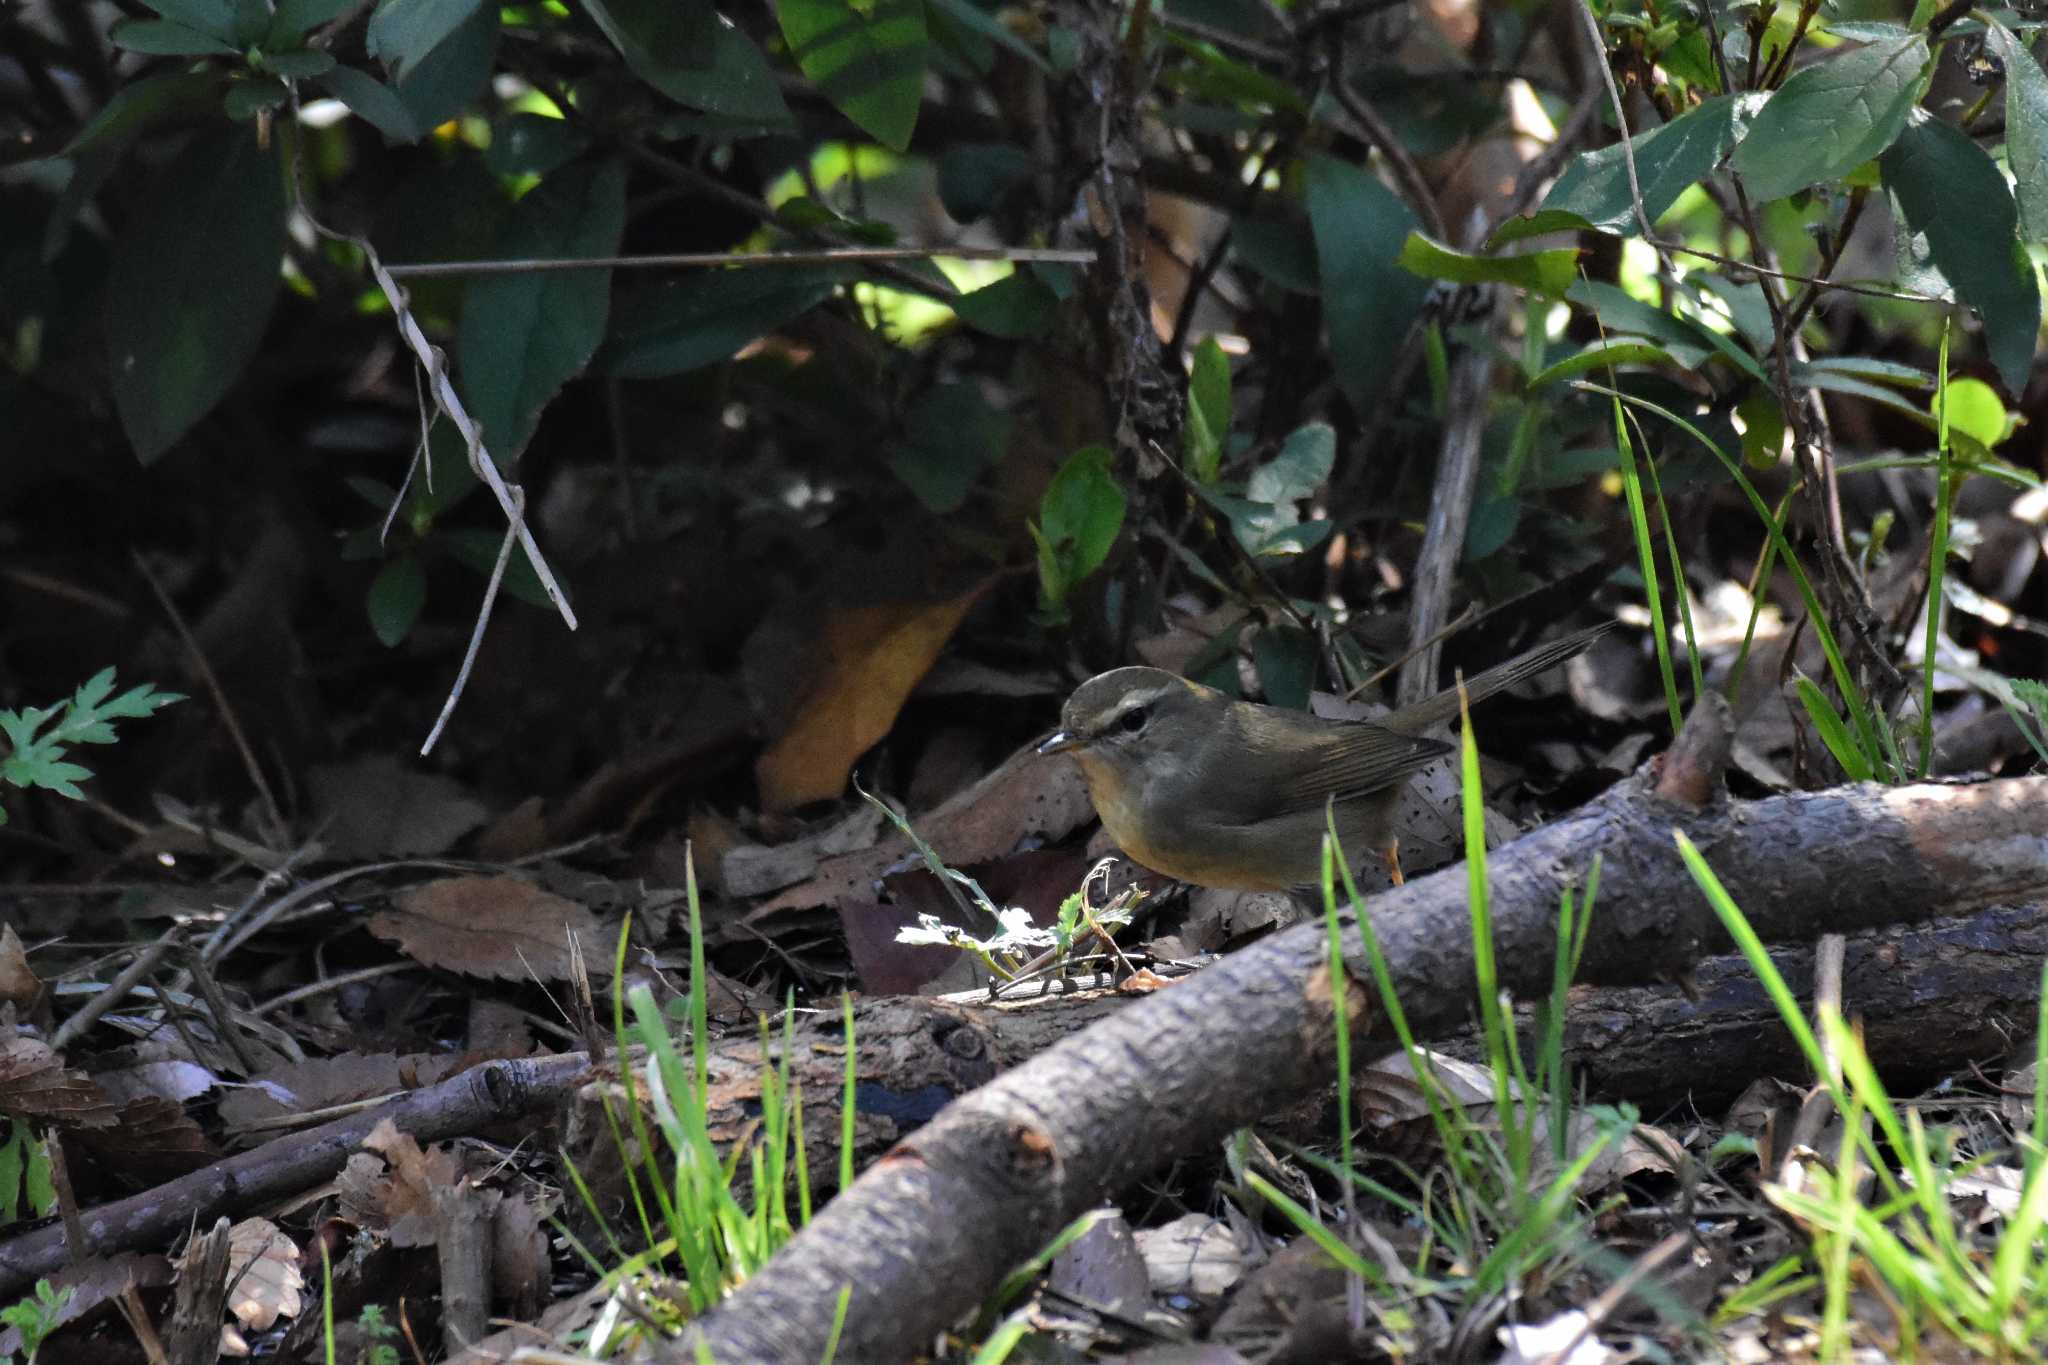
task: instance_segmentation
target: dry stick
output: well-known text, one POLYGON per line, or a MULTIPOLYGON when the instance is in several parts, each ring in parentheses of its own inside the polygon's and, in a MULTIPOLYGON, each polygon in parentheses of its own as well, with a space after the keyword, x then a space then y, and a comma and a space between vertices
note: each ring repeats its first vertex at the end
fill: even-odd
POLYGON ((524 526, 525 491, 521 485, 510 485, 514 513, 496 560, 454 684, 420 751, 423 757, 431 752, 445 728, 473 670, 492 611, 499 594, 511 553, 524 526))
POLYGON ((50 1040, 51 1050, 61 1053, 77 1038, 151 975, 163 957, 183 937, 184 925, 175 925, 161 937, 141 950, 137 957, 106 987, 59 1025, 50 1040))
MULTIPOLYGON (((1329 1082, 1334 1066, 1327 941, 1320 923, 1276 935, 1167 990, 1158 992, 957 1101, 873 1166, 671 1353, 689 1362, 700 1342, 721 1363, 818 1360, 841 1288, 853 1287, 840 1344, 842 1359, 897 1361, 919 1349, 1074 1216, 1170 1159, 1194 1151, 1329 1082)), ((1711 910, 1692 886, 1673 845, 1673 826, 1688 831, 1767 942, 1919 919, 2048 887, 2048 778, 2011 779, 1970 787, 1851 788, 1700 808, 1658 801, 1641 775, 1493 856, 1496 942, 1502 988, 1532 997, 1549 988, 1558 896, 1600 855, 1607 870, 1580 977, 1595 984, 1640 983, 1679 972, 1726 941, 1711 910)), ((1395 990, 1419 1036, 1438 1037, 1469 1017, 1474 970, 1461 867, 1376 897, 1374 919, 1395 990)), ((1362 1006, 1351 1014, 1362 1045, 1393 1043, 1368 985, 1352 984, 1362 1006)), ((1730 738, 1726 709, 1709 696, 1689 723, 1717 729, 1724 759, 1730 738)), ((1346 969, 1362 984, 1369 973, 1354 957, 1346 969)))
POLYGON ((412 1091, 378 1108, 276 1140, 140 1194, 92 1209, 82 1220, 77 1245, 67 1252, 63 1227, 44 1228, 0 1245, 0 1297, 11 1297, 37 1278, 54 1273, 73 1259, 168 1241, 194 1222, 253 1208, 332 1178, 379 1122, 388 1120, 423 1144, 474 1131, 565 1100, 586 1077, 589 1062, 581 1053, 486 1064, 439 1083, 412 1091))
MULTIPOLYGON (((1447 391, 1448 414, 1424 537, 1414 575, 1409 628, 1412 655, 1401 671, 1397 695, 1401 706, 1419 702, 1437 693, 1442 648, 1441 637, 1464 544, 1478 475, 1488 396, 1495 363, 1494 347, 1480 344, 1462 352, 1452 370, 1447 391)), ((1488 286, 1487 296, 1498 293, 1488 286)))
MULTIPOLYGON (((579 622, 523 518, 523 491, 505 481, 485 447, 481 426, 470 417, 448 378, 445 354, 428 340, 409 306, 408 298, 367 238, 330 229, 313 214, 299 181, 299 165, 295 156, 289 166, 297 207, 315 231, 328 238, 358 247, 391 308, 402 339, 427 372, 437 408, 448 415, 462 436, 471 470, 493 493, 508 524, 509 533, 521 545, 547 597, 572 631, 579 622)), ((422 752, 430 751, 460 696, 502 576, 503 554, 498 572, 493 576, 462 671, 422 752)), ((423 446, 417 458, 431 467, 431 453, 423 446)), ((293 108, 297 109, 297 89, 293 85, 293 108)))
POLYGON ((139 553, 131 550, 131 559, 150 587, 171 623, 201 680, 213 699, 218 712, 264 805, 270 824, 268 836, 274 840, 281 839, 287 826, 278 804, 244 730, 209 661, 160 581, 139 553))
POLYGON ((323 978, 273 997, 246 1012, 250 1017, 257 1018, 323 994, 383 976, 416 969, 417 965, 409 960, 383 964, 323 978))

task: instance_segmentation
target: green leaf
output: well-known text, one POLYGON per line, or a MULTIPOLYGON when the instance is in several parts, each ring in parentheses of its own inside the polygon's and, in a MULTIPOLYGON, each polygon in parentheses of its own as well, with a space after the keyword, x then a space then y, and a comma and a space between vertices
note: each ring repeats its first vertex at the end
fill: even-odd
POLYGON ((891 469, 931 512, 944 515, 960 508, 981 471, 999 462, 1007 449, 1012 426, 1011 415, 990 406, 975 383, 955 382, 938 384, 920 396, 906 414, 904 437, 893 445, 888 458, 891 469))
POLYGON ((1744 461, 1751 469, 1768 470, 1777 466, 1782 453, 1786 424, 1777 396, 1760 386, 1737 405, 1736 414, 1743 424, 1741 436, 1744 461))
POLYGON ((424 569, 416 555, 406 552, 386 562, 370 586, 365 601, 367 614, 375 637, 388 648, 401 644, 417 621, 426 601, 427 583, 424 569))
POLYGON ((380 61, 394 79, 402 81, 434 50, 478 11, 482 0, 381 0, 367 27, 367 49, 370 56, 380 61))
MULTIPOLYGON (((1665 124, 1630 139, 1646 215, 1654 226, 1683 191, 1708 175, 1733 140, 1736 100, 1728 95, 1709 99, 1665 124)), ((1538 227, 1529 219, 1510 221, 1494 235, 1495 246, 1536 232, 1581 225, 1607 232, 1627 234, 1637 230, 1626 160, 1621 143, 1574 157, 1540 205, 1537 220, 1552 214, 1568 215, 1568 219, 1548 220, 1538 227)))
POLYGON ((1319 663, 1320 649, 1315 635, 1294 626, 1269 627, 1257 630, 1250 642, 1262 694, 1267 704, 1297 710, 1307 710, 1319 663))
POLYGON ((589 137, 562 118, 522 111, 503 117, 493 124, 490 144, 485 153, 485 164, 493 173, 504 176, 546 175, 580 155, 588 147, 589 137))
POLYGON ((1511 256, 1478 255, 1456 251, 1415 232, 1407 236, 1398 259, 1403 268, 1420 277, 1462 283, 1500 283, 1555 297, 1564 295, 1576 278, 1579 253, 1576 248, 1563 248, 1511 256))
POLYGON ((1408 235, 1416 226, 1412 214, 1376 178, 1353 165, 1325 155, 1313 155, 1306 163, 1306 195, 1316 248, 1325 319, 1337 381, 1356 410, 1369 413, 1394 366, 1398 350, 1429 288, 1426 283, 1398 265, 1398 258, 1408 235))
POLYGON ((1662 346, 1650 342, 1619 340, 1594 345, 1554 363, 1530 379, 1525 387, 1532 391, 1590 371, 1632 364, 1671 364, 1681 369, 1693 368, 1681 362, 1662 346))
POLYGON ((122 144, 145 127, 178 114, 193 112, 210 105, 225 78, 217 69, 150 77, 125 84, 62 150, 60 156, 74 157, 91 150, 110 149, 122 144))
MULTIPOLYGON (((484 424, 484 443, 501 468, 510 466, 529 441, 544 406, 564 383, 584 369, 603 337, 609 311, 610 269, 597 269, 487 275, 474 278, 466 288, 458 342, 463 391, 473 415, 484 424)), ((548 177, 517 204, 498 246, 507 257, 567 259, 616 255, 624 221, 624 169, 616 160, 568 167, 548 177)))
POLYGON ((990 335, 1007 340, 1030 340, 1044 335, 1050 328, 1059 302, 1053 291, 1032 272, 1018 268, 1004 278, 951 300, 952 307, 961 320, 990 335))
POLYGON ((1921 390, 1932 390, 1935 386, 1934 376, 1927 371, 1908 364, 1871 357, 1851 356, 1834 356, 1793 363, 1790 376, 1794 389, 1817 381, 1817 376, 1836 375, 1921 390))
POLYGON ((693 272, 658 288, 642 288, 623 292, 599 365, 606 372, 627 378, 649 378, 677 374, 724 361, 753 341, 787 324, 830 296, 839 285, 855 276, 850 268, 832 265, 766 266, 693 272))
POLYGON ((1291 218, 1241 216, 1232 221, 1231 251, 1233 256, 1273 285, 1296 294, 1313 295, 1319 290, 1315 240, 1307 225, 1291 218))
MULTIPOLYGON (((1988 451, 2006 440, 2010 429, 2008 412, 1996 391, 1983 381, 1970 378, 1951 379, 1946 388, 1947 418, 1952 434, 1959 433, 1974 439, 1988 451)), ((1939 402, 1938 398, 1930 406, 1930 414, 1939 402)))
POLYGON ((1027 523, 1038 546, 1042 605, 1048 612, 1059 613, 1072 589, 1105 561, 1122 526, 1127 506, 1125 495, 1111 472, 1112 454, 1105 446, 1092 445, 1075 452, 1054 476, 1042 498, 1038 524, 1027 523))
POLYGON ((1581 280, 1574 283, 1567 293, 1568 300, 1596 315, 1605 334, 1623 333, 1648 338, 1667 348, 1678 365, 1694 369, 1720 349, 1711 330, 1695 320, 1658 309, 1633 297, 1620 287, 1595 281, 1581 280))
POLYGON ((311 31, 338 18, 352 7, 356 0, 280 0, 264 37, 265 46, 281 47, 287 44, 297 45, 311 31))
POLYGON ((1206 484, 1215 482, 1232 417, 1230 360, 1212 335, 1195 347, 1191 371, 1186 439, 1186 456, 1189 472, 1199 481, 1206 484))
POLYGON ((146 5, 164 20, 210 35, 231 46, 237 43, 239 10, 234 0, 145 0, 146 5))
POLYGON ((1986 41, 2003 63, 2006 74, 2006 128, 2007 158, 2013 174, 2024 241, 2048 241, 2048 78, 2027 46, 2002 25, 1991 21, 1987 24, 1986 41))
POLYGON ((1335 432, 1327 423, 1309 423, 1291 433, 1275 457, 1253 471, 1242 498, 1204 488, 1200 495, 1227 518, 1239 543, 1248 553, 1259 557, 1298 554, 1321 542, 1332 529, 1327 521, 1302 522, 1297 504, 1310 496, 1327 481, 1335 460, 1335 432))
POLYGON ((669 0, 583 0, 583 6, 639 78, 670 98, 695 109, 781 126, 791 121, 771 68, 751 39, 737 28, 720 21, 710 6, 669 0))
POLYGON ((1254 471, 1247 483, 1246 495, 1251 501, 1273 505, 1289 505, 1309 497, 1327 481, 1334 466, 1336 439, 1334 429, 1326 423, 1314 422, 1303 425, 1288 436, 1277 456, 1254 471))
POLYGON ((412 109, 396 91, 363 71, 345 66, 336 68, 317 81, 317 86, 341 101, 354 113, 368 122, 390 141, 398 143, 416 142, 424 131, 415 121, 412 109))
POLYGON ((154 55, 192 56, 203 55, 236 55, 236 47, 223 39, 179 23, 159 20, 124 20, 115 24, 108 35, 114 45, 128 51, 154 55))
POLYGON ((1524 216, 1512 218, 1501 225, 1489 238, 1487 244, 1491 248, 1496 248, 1531 238, 1561 232, 1573 232, 1592 229, 1595 225, 1579 213, 1563 210, 1543 209, 1524 216))
POLYGON ((2042 311, 2034 270, 2017 238, 2017 210, 2004 178, 1988 155, 1967 136, 1946 122, 1919 112, 1880 162, 1885 188, 1893 195, 1912 234, 1924 239, 1929 257, 1961 302, 1973 308, 1983 321, 1987 351, 2009 388, 2017 394, 2026 387, 2042 311))
POLYGON ((285 240, 283 180, 276 155, 259 147, 251 129, 223 124, 194 137, 158 177, 116 244, 108 276, 105 323, 115 404, 127 434, 145 465, 159 457, 226 394, 258 347, 276 295, 285 240))
POLYGON ((1493 493, 1476 499, 1470 512, 1462 554, 1465 561, 1472 562, 1486 558, 1508 543, 1518 526, 1521 513, 1521 500, 1511 494, 1493 493))
POLYGON ((1282 111, 1299 115, 1309 113, 1309 103, 1292 84, 1227 55, 1212 43, 1169 28, 1160 29, 1161 38, 1193 59, 1192 64, 1168 70, 1167 79, 1169 86, 1200 97, 1254 111, 1282 111))
POLYGON ((881 142, 899 152, 907 150, 919 109, 926 62, 926 35, 923 0, 870 0, 858 6, 849 0, 781 0, 776 7, 783 35, 800 69, 846 117, 881 142))
POLYGON ((424 133, 457 116, 484 90, 493 70, 499 39, 499 7, 484 3, 422 57, 411 63, 403 75, 394 78, 394 87, 412 115, 413 125, 424 133))
MULTIPOLYGON (((482 579, 489 580, 503 546, 504 532, 472 527, 451 529, 440 539, 450 558, 474 571, 482 579)), ((555 607, 524 549, 515 547, 506 565, 502 581, 503 590, 511 597, 552 615, 555 607)))
POLYGON ((287 80, 308 79, 324 75, 336 69, 336 60, 327 52, 309 50, 294 50, 265 55, 259 67, 287 80))
POLYGON ((937 164, 937 192, 948 215, 961 224, 972 223, 995 209, 1013 188, 1026 181, 1035 167, 1030 155, 1024 148, 1008 143, 975 142, 952 145, 940 157, 937 164))
POLYGON ((931 4, 954 22, 975 33, 1005 47, 1041 72, 1050 74, 1050 67, 1045 57, 992 14, 969 0, 930 0, 931 4))
POLYGON ((1885 151, 1898 136, 1919 96, 1930 57, 1925 39, 1917 34, 1865 46, 1801 69, 1771 95, 1736 148, 1732 166, 1744 177, 1751 200, 1762 202, 1787 196, 1815 183, 1839 177, 1885 151))
POLYGON ((235 120, 247 120, 264 111, 279 108, 289 99, 289 91, 280 81, 265 79, 261 80, 237 80, 229 86, 223 102, 223 110, 229 118, 235 120))

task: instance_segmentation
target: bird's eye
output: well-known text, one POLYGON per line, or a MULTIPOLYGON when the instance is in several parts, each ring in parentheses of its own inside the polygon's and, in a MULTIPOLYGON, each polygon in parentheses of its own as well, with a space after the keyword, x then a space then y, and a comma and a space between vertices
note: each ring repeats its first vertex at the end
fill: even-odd
POLYGON ((1144 728, 1149 718, 1146 708, 1141 706, 1128 709, 1119 719, 1120 726, 1126 733, 1135 734, 1144 728))

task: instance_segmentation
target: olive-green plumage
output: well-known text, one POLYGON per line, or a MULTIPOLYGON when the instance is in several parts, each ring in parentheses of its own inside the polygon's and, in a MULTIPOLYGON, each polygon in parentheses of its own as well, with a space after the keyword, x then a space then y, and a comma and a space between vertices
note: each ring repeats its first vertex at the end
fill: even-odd
MULTIPOLYGON (((1125 852, 1153 870, 1202 886, 1277 891, 1319 883, 1326 806, 1333 810, 1340 840, 1348 856, 1392 856, 1398 803, 1406 780, 1453 746, 1426 733, 1459 715, 1460 698, 1456 688, 1372 722, 1344 722, 1237 700, 1162 669, 1125 666, 1083 682, 1064 705, 1060 730, 1040 746, 1040 753, 1070 753, 1079 764, 1103 824, 1125 852)), ((1472 705, 1576 654, 1611 627, 1602 625, 1546 644, 1468 681, 1465 690, 1472 705)))

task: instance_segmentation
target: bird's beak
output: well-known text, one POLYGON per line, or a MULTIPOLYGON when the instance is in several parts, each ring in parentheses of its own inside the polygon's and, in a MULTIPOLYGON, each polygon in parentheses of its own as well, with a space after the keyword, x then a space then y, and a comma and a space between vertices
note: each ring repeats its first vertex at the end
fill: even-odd
POLYGON ((1081 740, 1072 733, 1065 731, 1057 731, 1037 747, 1037 753, 1041 755, 1051 755, 1069 751, 1081 747, 1081 740))

